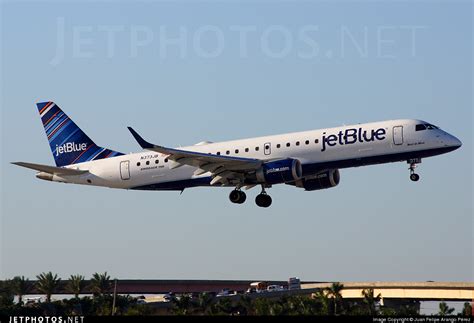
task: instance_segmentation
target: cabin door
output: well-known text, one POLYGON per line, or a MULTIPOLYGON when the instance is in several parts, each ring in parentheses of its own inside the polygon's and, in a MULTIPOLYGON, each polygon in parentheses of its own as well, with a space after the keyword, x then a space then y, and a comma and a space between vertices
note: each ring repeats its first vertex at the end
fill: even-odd
POLYGON ((129 180, 130 178, 130 162, 128 161, 122 161, 120 165, 120 169, 121 179, 124 180, 129 180))
POLYGON ((395 145, 402 145, 403 143, 403 126, 395 126, 397 127, 393 127, 393 141, 395 145))

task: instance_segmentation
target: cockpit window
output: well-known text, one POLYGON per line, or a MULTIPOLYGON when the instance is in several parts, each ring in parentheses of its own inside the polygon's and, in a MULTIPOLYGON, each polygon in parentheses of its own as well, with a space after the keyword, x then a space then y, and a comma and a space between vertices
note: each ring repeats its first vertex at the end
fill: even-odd
POLYGON ((423 124, 417 124, 416 127, 416 129, 414 130, 419 131, 426 130, 426 126, 423 124))
POLYGON ((420 131, 428 129, 431 130, 436 129, 440 129, 436 126, 431 124, 418 124, 417 126, 416 124, 416 129, 414 130, 419 131, 420 131))
POLYGON ((434 129, 440 129, 436 126, 431 124, 426 124, 426 128, 431 130, 434 129))

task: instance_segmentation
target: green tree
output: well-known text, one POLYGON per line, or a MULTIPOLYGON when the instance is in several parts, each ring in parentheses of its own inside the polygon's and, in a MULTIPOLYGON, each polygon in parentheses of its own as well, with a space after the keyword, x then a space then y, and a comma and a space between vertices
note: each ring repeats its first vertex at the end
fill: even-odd
POLYGON ((208 315, 211 309, 211 306, 213 302, 214 298, 210 293, 209 293, 203 292, 205 293, 200 293, 197 302, 195 311, 203 315, 208 315))
POLYGON ((363 301, 366 306, 367 306, 367 310, 369 315, 373 316, 378 314, 377 312, 376 305, 380 302, 381 298, 381 294, 379 293, 378 295, 374 296, 374 291, 371 287, 370 289, 365 289, 362 291, 363 301))
POLYGON ((461 314, 465 316, 474 316, 473 313, 474 315, 472 308, 472 304, 468 302, 465 302, 461 314))
POLYGON ((254 313, 253 301, 252 301, 251 297, 250 297, 246 295, 242 295, 237 305, 238 307, 239 313, 242 315, 248 316, 249 315, 253 315, 254 313))
POLYGON ((173 301, 173 306, 172 310, 175 314, 180 315, 186 315, 189 313, 192 306, 191 298, 187 295, 182 295, 182 296, 174 298, 173 301))
POLYGON ((228 315, 233 313, 233 305, 231 299, 228 297, 221 297, 217 303, 215 305, 215 309, 217 309, 217 313, 215 314, 222 315, 228 315))
POLYGON ((102 273, 104 274, 94 273, 90 282, 90 289, 95 296, 101 296, 107 294, 109 294, 111 289, 111 284, 110 277, 107 273, 107 272, 102 273))
POLYGON ((441 302, 439 305, 439 310, 438 315, 443 316, 451 315, 455 310, 454 308, 450 308, 447 304, 446 302, 441 302))
POLYGON ((61 280, 56 273, 54 276, 52 272, 47 273, 41 273, 41 274, 37 276, 38 282, 37 280, 36 286, 38 291, 46 295, 46 302, 49 303, 51 302, 51 296, 57 289, 61 280))
POLYGON ((260 316, 269 315, 271 314, 270 309, 270 302, 265 298, 257 298, 254 302, 254 310, 256 315, 260 316))
POLYGON ((85 277, 81 275, 71 275, 68 282, 65 287, 66 291, 72 294, 74 294, 76 299, 80 298, 79 297, 79 294, 84 290, 85 286, 85 277))
POLYGON ((327 296, 332 300, 333 304, 334 311, 334 315, 338 315, 338 304, 342 306, 342 302, 343 298, 341 292, 343 290, 344 286, 338 282, 334 282, 336 283, 332 283, 331 287, 327 288, 326 289, 327 296))
POLYGON ((0 281, 0 313, 4 310, 12 306, 13 306, 14 297, 14 293, 12 289, 11 283, 10 279, 5 281, 0 281))
POLYGON ((31 291, 32 287, 32 284, 23 276, 15 276, 11 281, 11 286, 14 293, 18 296, 19 304, 22 305, 23 303, 23 296, 27 294, 31 291))
POLYGON ((320 304, 320 308, 319 313, 321 315, 329 315, 330 313, 330 301, 328 297, 328 293, 325 290, 321 289, 316 292, 317 293, 312 294, 312 298, 320 304))

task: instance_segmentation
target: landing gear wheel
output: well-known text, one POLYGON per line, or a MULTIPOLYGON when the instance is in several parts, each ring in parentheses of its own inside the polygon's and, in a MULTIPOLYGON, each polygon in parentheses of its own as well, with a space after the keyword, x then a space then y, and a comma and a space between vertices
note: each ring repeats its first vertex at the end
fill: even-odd
POLYGON ((264 207, 265 208, 269 207, 272 203, 272 198, 268 195, 266 193, 262 193, 258 195, 257 196, 255 200, 256 204, 260 207, 264 207))
POLYGON ((417 163, 421 163, 421 159, 416 161, 415 160, 411 160, 409 161, 410 165, 409 169, 410 171, 410 179, 415 182, 418 181, 419 181, 420 177, 419 175, 415 173, 415 168, 417 167, 417 163))
POLYGON ((246 198, 246 194, 243 192, 239 190, 234 190, 229 194, 229 198, 232 203, 241 204, 245 202, 246 198))

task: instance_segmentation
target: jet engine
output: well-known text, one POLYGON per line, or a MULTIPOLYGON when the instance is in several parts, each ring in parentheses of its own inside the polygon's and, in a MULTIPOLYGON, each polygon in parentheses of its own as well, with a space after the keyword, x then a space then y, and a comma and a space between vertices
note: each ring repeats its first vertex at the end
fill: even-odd
POLYGON ((302 178, 302 168, 300 160, 294 159, 289 158, 287 159, 272 161, 264 163, 260 169, 256 173, 257 183, 276 184, 289 182, 293 182, 302 178))
POLYGON ((332 169, 334 170, 329 170, 318 174, 314 176, 304 178, 300 181, 296 182, 296 186, 304 188, 307 191, 311 191, 330 188, 338 185, 340 181, 340 174, 338 169, 332 169))

